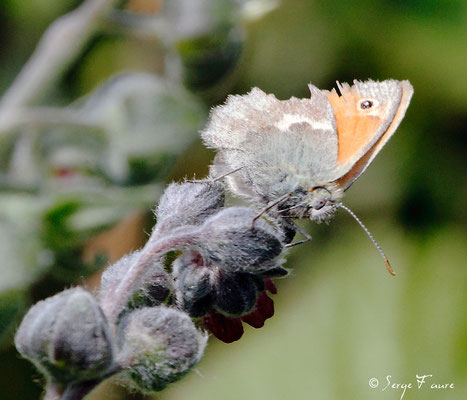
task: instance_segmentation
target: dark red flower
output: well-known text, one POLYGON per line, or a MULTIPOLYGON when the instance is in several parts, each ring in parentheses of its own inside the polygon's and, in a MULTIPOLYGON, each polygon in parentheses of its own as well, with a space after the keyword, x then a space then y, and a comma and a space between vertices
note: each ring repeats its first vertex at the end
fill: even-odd
POLYGON ((204 317, 203 320, 206 327, 212 334, 220 340, 226 343, 231 343, 237 340, 242 336, 244 331, 243 328, 242 323, 240 318, 233 318, 225 316, 212 309, 209 314, 204 317))
POLYGON ((231 343, 241 338, 243 334, 244 330, 242 325, 242 321, 247 323, 254 328, 261 328, 264 324, 266 320, 274 315, 274 304, 272 299, 265 293, 268 291, 273 294, 277 294, 277 290, 273 282, 269 279, 264 280, 265 289, 258 296, 254 309, 251 313, 241 317, 234 318, 225 316, 213 309, 203 319, 206 328, 216 337, 220 340, 226 343, 231 343))

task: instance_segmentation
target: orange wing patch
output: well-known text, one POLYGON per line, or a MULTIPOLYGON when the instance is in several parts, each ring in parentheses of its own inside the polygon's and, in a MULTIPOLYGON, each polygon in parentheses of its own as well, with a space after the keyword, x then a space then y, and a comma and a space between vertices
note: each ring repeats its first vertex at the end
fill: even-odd
POLYGON ((402 95, 400 103, 395 115, 387 129, 377 140, 371 147, 355 164, 350 171, 337 181, 340 186, 346 189, 361 175, 394 133, 401 122, 405 114, 413 93, 413 88, 408 81, 401 81, 402 89, 402 95))
POLYGON ((378 110, 369 112, 365 110, 359 110, 359 103, 361 98, 355 87, 351 87, 346 84, 340 85, 341 96, 339 96, 335 89, 327 93, 328 99, 332 106, 336 122, 338 141, 338 150, 337 163, 341 165, 351 162, 356 162, 364 153, 377 139, 375 136, 384 120, 388 110, 383 104, 378 106, 378 110))

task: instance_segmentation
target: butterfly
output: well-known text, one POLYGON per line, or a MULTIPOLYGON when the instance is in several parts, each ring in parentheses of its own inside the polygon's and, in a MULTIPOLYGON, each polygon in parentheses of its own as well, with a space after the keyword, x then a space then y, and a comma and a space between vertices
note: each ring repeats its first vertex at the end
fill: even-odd
POLYGON ((204 143, 217 151, 211 170, 211 176, 224 176, 230 190, 235 194, 263 207, 267 212, 274 213, 285 219, 308 218, 318 223, 329 220, 340 206, 348 210, 341 202, 344 193, 366 169, 394 133, 404 117, 413 93, 413 88, 409 81, 390 80, 381 81, 354 81, 353 85, 338 83, 338 90, 321 90, 309 83, 310 98, 300 99, 293 97, 288 100, 279 100, 272 94, 267 94, 255 87, 247 95, 229 95, 225 104, 212 109, 207 126, 201 133, 204 143))

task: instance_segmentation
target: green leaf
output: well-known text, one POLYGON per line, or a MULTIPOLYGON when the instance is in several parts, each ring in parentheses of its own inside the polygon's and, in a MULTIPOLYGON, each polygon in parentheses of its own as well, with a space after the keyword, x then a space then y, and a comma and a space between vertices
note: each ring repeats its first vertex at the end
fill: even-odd
POLYGON ((167 173, 176 156, 188 147, 194 140, 198 139, 198 131, 206 119, 206 111, 202 105, 184 89, 154 75, 143 73, 128 73, 111 78, 89 98, 83 110, 84 114, 94 125, 103 127, 107 133, 108 146, 101 158, 101 166, 104 172, 111 180, 121 183, 147 183, 167 173))
POLYGON ((11 342, 13 334, 29 304, 27 291, 22 289, 13 289, 0 292, 0 349, 9 345, 11 342))

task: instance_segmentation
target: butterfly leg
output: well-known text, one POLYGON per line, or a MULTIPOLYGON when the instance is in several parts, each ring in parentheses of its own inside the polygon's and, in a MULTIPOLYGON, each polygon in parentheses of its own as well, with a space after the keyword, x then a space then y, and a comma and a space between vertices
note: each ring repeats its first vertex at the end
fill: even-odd
POLYGON ((287 244, 284 247, 288 248, 293 247, 297 245, 305 243, 312 240, 312 237, 304 230, 297 224, 295 222, 291 221, 295 229, 305 237, 305 239, 295 242, 287 244))
POLYGON ((211 183, 217 182, 225 177, 238 171, 244 167, 240 167, 238 168, 223 174, 215 178, 209 178, 202 180, 188 180, 185 182, 192 183, 204 183, 207 181, 211 183))
POLYGON ((254 223, 265 213, 280 203, 288 198, 294 194, 292 193, 288 193, 278 198, 280 199, 275 200, 269 204, 264 208, 253 218, 251 226, 251 231, 254 227, 254 223))

